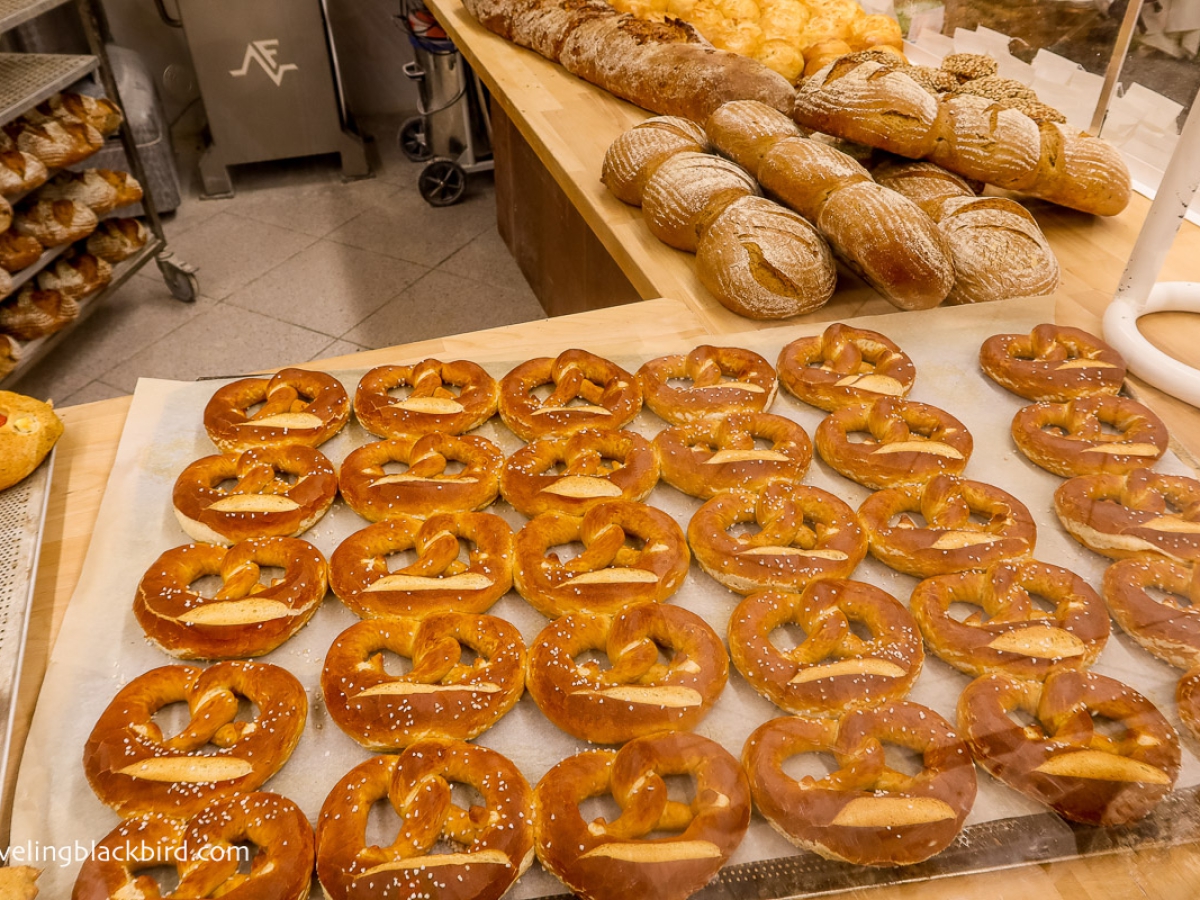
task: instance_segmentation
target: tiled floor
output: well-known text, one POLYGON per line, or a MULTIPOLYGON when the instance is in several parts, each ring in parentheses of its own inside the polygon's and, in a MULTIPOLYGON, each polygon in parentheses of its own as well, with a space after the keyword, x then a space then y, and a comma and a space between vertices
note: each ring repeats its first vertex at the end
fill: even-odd
POLYGON ((149 265, 12 388, 66 406, 132 393, 139 377, 183 379, 232 374, 540 318, 545 315, 498 234, 491 175, 471 176, 466 197, 455 206, 435 210, 421 199, 415 184, 420 165, 407 161, 394 146, 395 123, 370 122, 364 130, 379 136, 374 145, 375 178, 343 184, 335 158, 240 167, 234 170, 235 198, 228 200, 200 201, 193 186, 195 149, 181 141, 181 176, 189 182, 182 205, 165 223, 171 249, 180 258, 198 266, 201 295, 194 304, 173 300, 155 268, 149 265))

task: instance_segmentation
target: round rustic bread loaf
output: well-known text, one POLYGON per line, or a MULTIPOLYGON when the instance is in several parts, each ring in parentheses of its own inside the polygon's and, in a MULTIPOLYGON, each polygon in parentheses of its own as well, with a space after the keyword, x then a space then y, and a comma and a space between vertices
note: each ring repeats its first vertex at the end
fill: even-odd
POLYGON ((643 199, 643 215, 651 232, 668 245, 690 252, 696 252, 699 240, 705 229, 735 200, 759 193, 755 181, 739 166, 716 155, 684 151, 664 160, 647 183, 643 199))
POLYGON ((601 180, 614 196, 628 204, 640 207, 647 182, 663 161, 682 151, 704 152, 707 148, 707 139, 703 130, 689 120, 670 116, 660 116, 650 118, 620 135, 609 148, 604 159, 601 180))

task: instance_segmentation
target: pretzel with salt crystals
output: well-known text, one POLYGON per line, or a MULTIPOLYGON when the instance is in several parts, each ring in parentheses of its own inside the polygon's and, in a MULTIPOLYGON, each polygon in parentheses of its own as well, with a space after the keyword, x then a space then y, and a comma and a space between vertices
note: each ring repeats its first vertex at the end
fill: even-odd
POLYGON ((301 737, 308 711, 305 688, 293 675, 278 666, 249 662, 220 662, 206 669, 184 665, 162 666, 135 678, 118 692, 93 727, 82 756, 86 778, 99 799, 123 817, 149 813, 178 817, 194 816, 216 801, 259 788, 286 762, 301 737), (163 707, 186 701, 191 719, 179 734, 167 739, 153 718, 163 707), (249 722, 237 719, 240 697, 255 705, 256 716, 249 722))
POLYGON ((159 883, 151 876, 137 873, 161 867, 174 868, 179 881, 171 896, 246 898, 267 897, 273 900, 303 900, 308 896, 315 859, 314 832, 302 810, 293 801, 273 793, 257 792, 237 795, 212 804, 188 819, 152 815, 124 820, 101 841, 83 863, 75 882, 71 900, 107 900, 114 897, 154 897, 159 883), (247 872, 239 871, 238 848, 253 846, 254 852, 247 872))
POLYGON ((634 738, 663 731, 693 730, 708 713, 728 679, 728 659, 719 636, 701 617, 681 607, 651 602, 628 606, 612 616, 573 613, 552 621, 538 636, 530 650, 527 684, 530 694, 544 715, 562 730, 583 740, 604 744, 624 743, 634 738), (607 657, 606 667, 593 659, 576 664, 576 660, 591 650, 607 657), (668 656, 668 662, 659 662, 660 651, 668 656))
POLYGON ((337 476, 329 460, 317 450, 302 445, 254 447, 235 457, 218 455, 201 458, 188 465, 177 479, 173 489, 172 500, 177 519, 184 531, 196 541, 218 544, 230 544, 256 537, 274 536, 295 537, 314 525, 328 510, 337 494, 337 476), (237 482, 232 488, 221 487, 229 479, 237 482))
POLYGON ((801 401, 828 411, 853 403, 863 402, 883 396, 903 397, 911 390, 916 376, 912 361, 893 341, 876 332, 836 323, 826 328, 822 335, 797 339, 783 348, 776 364, 781 382, 788 391, 801 401))
POLYGON ((433 433, 460 435, 483 424, 497 412, 500 386, 481 366, 469 361, 442 362, 433 358, 411 366, 387 365, 371 369, 360 380, 354 398, 354 411, 363 427, 373 434, 386 438, 401 438, 433 433), (392 390, 411 388, 405 397, 393 396, 392 390))
POLYGON ((965 688, 958 702, 958 724, 977 762, 994 777, 1071 820, 1089 825, 1118 826, 1144 817, 1170 792, 1179 772, 1181 758, 1178 738, 1173 728, 1151 702, 1131 688, 1107 676, 1076 670, 1055 670, 1043 682, 1015 679, 998 672, 978 678, 965 688), (1095 716, 1114 721, 1122 729, 1116 737, 1096 727, 1095 716), (1034 718, 1034 723, 1023 727, 1010 716, 1017 709, 1034 718))
POLYGON ((854 711, 834 720, 781 717, 761 725, 748 739, 742 755, 755 803, 773 827, 796 845, 828 858, 860 865, 891 866, 916 864, 944 850, 959 834, 976 798, 976 773, 964 743, 946 720, 929 708, 907 701, 890 701, 882 706, 854 711), (803 754, 832 754, 839 767, 823 777, 792 778, 784 769, 786 760, 803 754), (921 769, 911 774, 888 766, 884 742, 910 749, 920 755, 921 769))
POLYGON ((1177 710, 1182 722, 1196 740, 1200 740, 1200 665, 1187 671, 1177 684, 1176 695, 1177 710))
POLYGON ((703 345, 684 355, 664 356, 645 363, 637 373, 646 405, 661 418, 676 425, 693 423, 712 415, 764 412, 773 402, 777 388, 776 373, 768 361, 758 354, 744 349, 703 345), (691 381, 688 385, 674 386, 671 381, 691 381))
POLYGON ((224 453, 245 450, 255 446, 299 444, 315 448, 333 437, 348 421, 350 409, 349 397, 340 381, 325 373, 288 367, 269 378, 245 378, 220 387, 206 405, 203 416, 204 426, 211 440, 224 453))
POLYGON ((518 702, 525 688, 526 648, 516 627, 497 617, 450 612, 432 614, 422 619, 390 617, 358 622, 336 637, 326 656, 320 682, 326 707, 335 723, 361 745, 372 751, 396 750, 427 738, 470 740, 492 726, 518 702), (400 677, 385 671, 382 654, 386 650, 412 661, 412 669, 400 677), (461 662, 464 649, 475 653, 473 662, 461 662))
POLYGON ((330 585, 339 599, 360 617, 409 616, 420 618, 438 612, 483 613, 512 587, 513 534, 507 523, 496 515, 477 513, 437 514, 424 521, 407 515, 368 526, 346 538, 330 557, 330 585), (416 559, 407 566, 389 572, 388 557, 410 550, 415 551, 416 559), (461 542, 467 544, 467 562, 460 561, 461 542))
POLYGON ((634 739, 620 749, 584 752, 560 762, 543 777, 533 792, 537 856, 544 867, 584 900, 624 900, 653 897, 657 900, 683 900, 707 884, 741 843, 750 822, 751 801, 748 783, 738 761, 716 742, 689 732, 670 732, 634 739), (586 798, 610 794, 622 810, 616 819, 585 821, 579 807, 586 798), (666 777, 687 776, 694 788, 690 803, 669 799, 666 777), (650 832, 675 832, 666 836, 649 838, 650 832))
POLYGON ((642 393, 637 378, 610 361, 578 349, 565 351, 556 358, 542 357, 522 363, 505 375, 500 384, 499 412, 504 422, 517 436, 527 441, 553 435, 566 435, 588 428, 618 429, 629 423, 641 409, 642 393), (541 399, 533 392, 542 387, 551 387, 551 394, 541 399))
POLYGON ((1159 557, 1143 556, 1115 562, 1105 571, 1102 588, 1109 612, 1121 628, 1152 655, 1184 670, 1200 665, 1200 565, 1188 566, 1159 557))
POLYGON ((980 348, 980 365, 987 376, 1011 392, 1030 400, 1062 402, 1097 394, 1117 394, 1121 389, 1126 371, 1124 360, 1115 350, 1095 336, 1080 329, 1041 323, 1029 335, 1002 334, 989 337, 980 348))
POLYGON ((134 614, 149 640, 168 654, 183 659, 224 659, 260 656, 277 648, 306 624, 325 597, 328 581, 328 564, 318 549, 304 541, 290 538, 270 537, 244 541, 228 549, 211 544, 189 544, 163 552, 142 577, 133 604, 134 614), (220 576, 223 585, 209 598, 191 586, 207 576, 220 576), (283 573, 266 584, 259 583, 262 567, 280 567, 283 573))
POLYGON ((1168 449, 1168 431, 1162 420, 1148 408, 1128 398, 1108 395, 1094 395, 1063 403, 1037 403, 1020 409, 1012 421, 1011 431, 1015 444, 1029 460, 1043 469, 1064 477, 1106 473, 1119 474, 1152 466, 1168 449))
POLYGON ((414 744, 399 755, 374 756, 350 771, 333 788, 322 806, 317 825, 317 876, 329 900, 415 900, 435 897, 439 900, 498 900, 532 864, 534 840, 531 789, 515 765, 494 750, 458 741, 427 739, 414 744), (375 815, 377 802, 386 799, 401 825, 389 821, 389 832, 397 835, 390 845, 382 846, 367 843, 368 818, 375 815), (478 801, 464 810, 452 793, 452 784, 466 785, 479 793, 478 801), (453 846, 441 852, 436 845, 445 840, 453 846))

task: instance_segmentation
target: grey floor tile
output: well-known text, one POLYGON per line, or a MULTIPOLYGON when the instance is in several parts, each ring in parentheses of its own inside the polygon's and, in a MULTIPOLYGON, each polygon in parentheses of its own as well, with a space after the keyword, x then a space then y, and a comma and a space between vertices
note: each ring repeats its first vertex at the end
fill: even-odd
POLYGON ((129 392, 111 386, 100 380, 96 380, 70 395, 62 401, 61 406, 72 406, 112 399, 117 397, 126 396, 129 392))
POLYGON ((517 291, 530 291, 529 285, 512 255, 497 230, 493 228, 485 231, 437 267, 441 271, 517 291))
POLYGON ((241 192, 228 203, 228 211, 240 216, 317 237, 322 237, 374 205, 385 205, 400 189, 385 181, 373 178, 349 182, 285 183, 241 192))
POLYGON ((399 129, 405 118, 398 116, 377 116, 366 119, 364 129, 373 137, 368 146, 368 154, 377 178, 401 187, 415 191, 419 174, 425 163, 409 160, 399 148, 397 141, 399 129))
POLYGON ((313 357, 314 360, 318 360, 347 355, 370 349, 369 347, 348 341, 339 339, 318 351, 313 357))

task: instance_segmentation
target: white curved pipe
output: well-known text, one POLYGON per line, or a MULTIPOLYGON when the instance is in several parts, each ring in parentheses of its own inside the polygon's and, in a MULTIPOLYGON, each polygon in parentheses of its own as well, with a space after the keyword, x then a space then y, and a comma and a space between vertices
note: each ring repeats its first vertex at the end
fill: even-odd
MULTIPOLYGON (((1104 339, 1125 358, 1131 372, 1153 386, 1194 406, 1200 407, 1200 371, 1167 355, 1151 344, 1137 328, 1137 320, 1140 316, 1156 312, 1172 311, 1200 313, 1200 282, 1163 282, 1155 285, 1145 303, 1139 306, 1134 294, 1118 295, 1108 307, 1103 320, 1104 339)), ((1195 356, 1200 361, 1200 348, 1195 356)))

